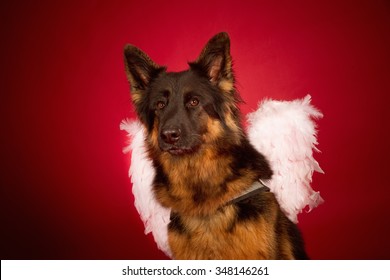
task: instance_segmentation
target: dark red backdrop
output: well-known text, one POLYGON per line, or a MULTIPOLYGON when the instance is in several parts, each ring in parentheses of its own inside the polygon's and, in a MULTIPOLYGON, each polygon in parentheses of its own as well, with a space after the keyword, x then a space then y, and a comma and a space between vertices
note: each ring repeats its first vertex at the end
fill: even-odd
POLYGON ((143 226, 134 207, 129 180, 127 176, 129 160, 122 152, 126 139, 118 126, 122 119, 134 116, 123 66, 122 49, 127 42, 143 48, 158 64, 168 65, 174 71, 185 69, 187 61, 195 59, 208 39, 220 30, 230 32, 239 90, 247 104, 241 107, 245 113, 251 111, 262 98, 288 99, 301 98, 310 92, 314 104, 323 111, 325 118, 319 122, 319 147, 322 153, 316 155, 327 175, 314 175, 314 188, 321 191, 326 203, 309 214, 300 215, 300 225, 306 240, 309 254, 315 259, 390 259, 389 228, 389 110, 387 102, 390 91, 390 6, 389 1, 272 1, 215 1, 90 1, 61 4, 50 1, 1 3, 0 85, 1 127, 1 243, 0 254, 2 259, 152 259, 165 257, 157 249, 151 237, 143 235, 143 226))

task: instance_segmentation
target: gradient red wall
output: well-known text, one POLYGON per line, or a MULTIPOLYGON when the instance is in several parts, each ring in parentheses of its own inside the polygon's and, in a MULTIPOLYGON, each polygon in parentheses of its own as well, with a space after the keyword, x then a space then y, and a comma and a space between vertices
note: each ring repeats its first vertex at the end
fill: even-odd
POLYGON ((50 1, 1 3, 0 86, 1 132, 1 243, 0 254, 2 259, 157 259, 165 257, 157 249, 151 237, 143 235, 143 226, 134 207, 128 174, 129 158, 121 152, 126 143, 125 134, 118 129, 121 119, 134 116, 124 71, 122 52, 125 43, 131 43, 145 50, 157 63, 168 66, 171 71, 184 70, 187 61, 194 60, 207 40, 217 32, 226 31, 230 34, 239 90, 246 104, 242 106, 244 114, 254 109, 263 97, 290 100, 312 94, 313 102, 326 116, 319 123, 319 148, 323 153, 315 155, 327 174, 314 176, 313 188, 320 191, 326 202, 309 214, 301 214, 299 218, 310 256, 314 259, 390 259, 389 190, 389 114, 388 102, 390 91, 390 3, 386 1, 209 1, 77 1, 60 4, 50 1))

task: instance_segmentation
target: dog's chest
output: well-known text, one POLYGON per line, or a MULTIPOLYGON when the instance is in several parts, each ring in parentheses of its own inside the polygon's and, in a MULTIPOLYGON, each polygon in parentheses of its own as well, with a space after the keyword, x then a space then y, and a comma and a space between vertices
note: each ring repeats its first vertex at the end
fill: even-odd
POLYGON ((169 233, 171 246, 174 251, 181 252, 179 258, 186 258, 215 259, 220 258, 221 252, 231 243, 229 236, 231 236, 236 217, 236 212, 235 208, 231 206, 227 206, 213 215, 198 217, 175 216, 172 218, 169 233))
POLYGON ((190 233, 195 234, 197 233, 202 234, 210 238, 214 238, 214 236, 220 232, 224 232, 229 231, 234 223, 236 215, 236 211, 234 207, 230 206, 225 206, 222 210, 218 210, 214 215, 210 215, 203 217, 183 217, 183 222, 186 230, 190 233))

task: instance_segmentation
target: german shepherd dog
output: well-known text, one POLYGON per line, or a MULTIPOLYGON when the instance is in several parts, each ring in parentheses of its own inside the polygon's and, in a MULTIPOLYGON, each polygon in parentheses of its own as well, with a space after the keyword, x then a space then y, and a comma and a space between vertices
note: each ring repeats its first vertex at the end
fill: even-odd
POLYGON ((137 47, 127 44, 124 53, 127 77, 131 86, 131 96, 138 116, 147 131, 146 142, 149 157, 152 161, 156 172, 153 184, 154 195, 158 202, 171 209, 171 220, 168 227, 168 238, 174 259, 306 259, 307 257, 299 230, 282 212, 273 193, 266 190, 247 196, 243 199, 234 200, 259 180, 271 179, 272 171, 266 158, 251 145, 242 126, 238 105, 241 100, 235 88, 235 80, 233 75, 229 36, 225 33, 219 33, 208 42, 195 62, 189 63, 189 69, 182 72, 167 72, 165 67, 159 66, 137 47))

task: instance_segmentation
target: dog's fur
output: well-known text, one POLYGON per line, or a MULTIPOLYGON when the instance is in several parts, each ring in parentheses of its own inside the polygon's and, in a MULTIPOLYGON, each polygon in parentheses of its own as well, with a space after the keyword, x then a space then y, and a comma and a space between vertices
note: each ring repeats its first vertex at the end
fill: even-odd
POLYGON ((228 203, 260 179, 271 179, 272 171, 266 159, 250 144, 242 127, 238 105, 240 99, 235 89, 229 38, 226 33, 219 33, 209 41, 196 61, 189 64, 189 70, 176 73, 170 72, 153 62, 143 51, 131 45, 127 45, 124 52, 127 77, 131 86, 132 99, 139 117, 147 131, 146 144, 148 148, 148 155, 153 162, 156 173, 153 185, 155 197, 164 206, 172 209, 171 220, 168 231, 169 244, 175 259, 303 259, 307 258, 299 231, 295 225, 285 217, 272 193, 265 191, 238 202, 228 203))

